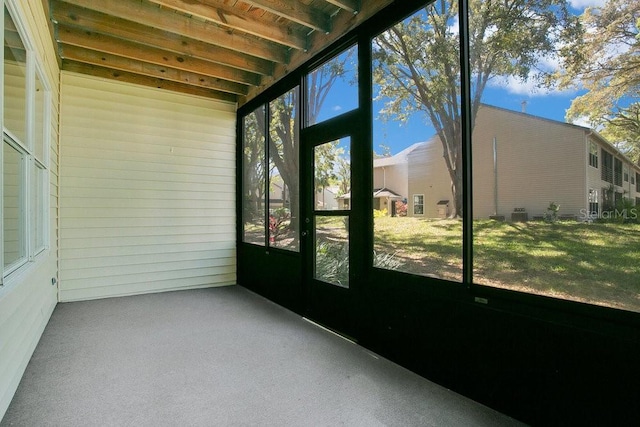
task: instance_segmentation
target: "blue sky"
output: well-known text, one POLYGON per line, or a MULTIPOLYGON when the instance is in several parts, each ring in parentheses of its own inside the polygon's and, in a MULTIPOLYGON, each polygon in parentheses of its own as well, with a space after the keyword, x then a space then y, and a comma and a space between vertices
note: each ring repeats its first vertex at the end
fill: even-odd
MULTIPOLYGON (((533 96, 515 92, 511 88, 497 87, 488 87, 483 94, 483 102, 492 105, 516 111, 522 111, 522 102, 526 100, 526 112, 533 115, 564 122, 566 111, 577 94, 573 92, 548 94, 543 96, 533 96)), ((374 121, 374 147, 375 152, 381 152, 379 144, 390 146, 392 155, 412 144, 429 139, 435 132, 432 126, 427 122, 424 114, 417 113, 412 115, 407 123, 378 120, 374 121)), ((375 102, 374 107, 374 114, 383 107, 383 102, 375 102)))
MULTIPOLYGON (((557 92, 559 91, 546 92, 536 88, 529 82, 522 82, 515 79, 495 79, 492 84, 487 87, 483 95, 483 102, 489 104, 521 112, 523 101, 526 101, 526 113, 554 120, 565 121, 565 114, 572 100, 581 93, 576 91, 557 92)), ((374 120, 374 147, 375 152, 381 152, 380 143, 389 146, 393 155, 415 142, 425 141, 434 135, 434 131, 423 113, 418 113, 411 116, 407 123, 402 123, 380 120, 374 120)), ((331 94, 326 99, 324 110, 332 116, 351 109, 354 105, 354 89, 345 82, 337 80, 331 94)), ((606 0, 568 0, 578 15, 588 6, 598 6, 603 4, 606 0)), ((374 119, 383 106, 383 101, 375 101, 374 106, 374 119)), ((586 123, 575 123, 584 125, 586 123)))

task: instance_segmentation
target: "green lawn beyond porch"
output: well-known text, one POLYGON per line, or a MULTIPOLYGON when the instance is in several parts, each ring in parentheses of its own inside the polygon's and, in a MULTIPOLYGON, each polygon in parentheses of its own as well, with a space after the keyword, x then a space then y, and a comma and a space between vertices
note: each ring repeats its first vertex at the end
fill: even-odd
MULTIPOLYGON (((540 221, 517 223, 483 220, 474 222, 474 283, 615 307, 640 312, 640 224, 596 223, 582 223, 573 221, 550 223, 540 221)), ((462 276, 461 247, 461 220, 434 220, 406 217, 377 217, 375 221, 375 253, 394 254, 394 258, 402 264, 395 269, 411 273, 460 281, 462 276)))

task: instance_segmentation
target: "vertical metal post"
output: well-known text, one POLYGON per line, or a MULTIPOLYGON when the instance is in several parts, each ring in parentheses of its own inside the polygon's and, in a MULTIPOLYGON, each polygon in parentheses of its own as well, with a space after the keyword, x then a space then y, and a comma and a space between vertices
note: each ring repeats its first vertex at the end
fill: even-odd
POLYGON ((472 172, 472 144, 471 135, 472 131, 471 104, 471 80, 469 34, 469 0, 459 0, 459 9, 460 59, 461 109, 461 124, 463 169, 463 282, 470 288, 473 281, 473 239, 472 172))
POLYGON ((497 139, 495 136, 493 139, 493 153, 494 175, 494 215, 498 216, 498 175, 497 152, 497 139))

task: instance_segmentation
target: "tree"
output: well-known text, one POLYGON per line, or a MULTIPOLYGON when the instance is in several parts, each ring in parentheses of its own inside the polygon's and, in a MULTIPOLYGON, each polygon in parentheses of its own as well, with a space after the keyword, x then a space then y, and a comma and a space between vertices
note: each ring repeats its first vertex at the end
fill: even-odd
POLYGON ((351 191, 351 169, 350 162, 347 158, 343 157, 338 157, 337 162, 336 168, 336 172, 338 183, 338 196, 345 195, 351 191))
POLYGON ((243 213, 245 221, 251 222, 264 220, 263 202, 265 191, 265 153, 264 149, 265 139, 261 129, 257 124, 257 116, 264 115, 264 107, 261 107, 244 118, 244 127, 243 151, 244 159, 243 178, 244 200, 243 213))
MULTIPOLYGON (((288 189, 291 219, 290 224, 290 230, 297 231, 299 227, 299 166, 298 161, 299 139, 301 121, 298 113, 300 96, 298 89, 295 88, 269 103, 270 114, 268 146, 269 150, 269 162, 274 165, 288 189)), ((310 124, 316 123, 326 98, 337 79, 347 76, 347 64, 354 59, 356 49, 351 49, 344 54, 331 60, 309 75, 307 103, 307 117, 310 124)), ((256 122, 264 134, 267 128, 263 115, 256 122)), ((297 234, 293 240, 297 243, 297 234)))
POLYGON ((621 148, 633 157, 636 162, 640 162, 640 37, 638 29, 640 25, 640 3, 636 0, 609 0, 601 7, 588 7, 580 18, 585 29, 583 37, 575 39, 564 52, 566 67, 559 75, 562 87, 572 87, 577 85, 588 90, 585 94, 574 99, 566 117, 568 121, 587 118, 593 128, 602 128, 603 135, 614 142, 623 144, 621 148))
POLYGON ((626 108, 619 108, 613 117, 608 117, 605 119, 604 128, 601 132, 604 137, 613 142, 616 147, 626 154, 626 155, 640 166, 640 103, 636 102, 626 108))
POLYGON ((337 175, 334 169, 337 161, 341 154, 343 154, 344 150, 338 147, 339 140, 336 140, 314 147, 314 175, 316 191, 321 191, 323 207, 325 203, 324 196, 325 198, 324 190, 338 179, 337 175))
MULTIPOLYGON (((453 203, 452 216, 462 215, 462 165, 460 75, 460 41, 457 25, 458 1, 438 0, 430 6, 386 31, 374 39, 374 81, 379 87, 378 98, 386 101, 381 115, 387 119, 408 120, 412 113, 421 112, 433 126, 442 144, 444 160, 450 175, 453 203)), ((470 0, 469 32, 471 53, 470 64, 472 71, 471 92, 471 115, 474 122, 484 90, 491 79, 498 77, 515 77, 523 79, 541 78, 546 71, 538 67, 542 59, 555 55, 558 44, 566 43, 579 32, 578 20, 569 12, 566 0, 543 0, 539 1, 521 0, 470 0)))
MULTIPOLYGON (((298 153, 299 130, 300 130, 298 109, 299 99, 298 89, 294 88, 269 103, 269 112, 270 122, 267 128, 264 115, 257 115, 257 126, 264 134, 268 128, 269 134, 268 140, 269 157, 268 161, 270 171, 276 171, 280 175, 286 188, 284 194, 289 196, 290 221, 289 228, 293 230, 298 230, 299 221, 298 208, 299 204, 298 153)), ((294 236, 294 246, 297 246, 297 237, 294 236)))
POLYGON ((382 158, 391 157, 392 155, 390 146, 383 144, 379 144, 380 150, 381 148, 381 153, 378 153, 374 151, 373 156, 374 154, 374 158, 382 158))

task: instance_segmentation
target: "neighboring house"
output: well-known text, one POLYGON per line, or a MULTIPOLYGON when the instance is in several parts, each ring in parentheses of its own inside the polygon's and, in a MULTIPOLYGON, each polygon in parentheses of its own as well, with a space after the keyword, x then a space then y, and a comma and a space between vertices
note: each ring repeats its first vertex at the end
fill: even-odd
POLYGON ((408 181, 409 172, 408 165, 408 157, 411 152, 421 147, 422 143, 417 143, 412 145, 400 152, 390 157, 385 157, 375 158, 373 163, 374 169, 373 173, 374 185, 373 197, 374 209, 381 210, 386 209, 389 215, 394 213, 395 201, 403 201, 407 199, 409 194, 408 181))
MULTIPOLYGON (((473 135, 473 218, 488 218, 495 215, 511 219, 514 212, 529 219, 543 216, 552 201, 560 206, 559 215, 568 218, 585 219, 588 214, 595 216, 615 206, 616 202, 625 197, 640 205, 640 169, 596 132, 590 129, 482 104, 477 115, 473 135)), ((452 211, 451 181, 444 161, 442 144, 437 136, 430 140, 408 147, 406 166, 393 162, 393 170, 407 170, 407 186, 406 193, 409 197, 408 215, 435 218, 449 215, 452 211)), ((385 170, 376 166, 376 177, 385 170)), ((402 182, 393 182, 400 189, 402 182)))
POLYGON ((338 187, 328 187, 320 188, 316 189, 315 200, 315 210, 337 210, 339 207, 340 199, 338 196, 338 187))
POLYGON ((288 186, 284 182, 283 178, 279 175, 272 175, 269 180, 269 209, 275 209, 285 207, 289 207, 289 193, 288 186))

